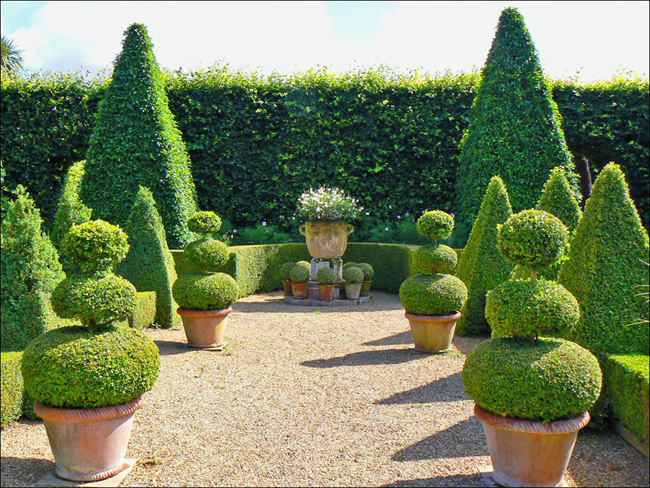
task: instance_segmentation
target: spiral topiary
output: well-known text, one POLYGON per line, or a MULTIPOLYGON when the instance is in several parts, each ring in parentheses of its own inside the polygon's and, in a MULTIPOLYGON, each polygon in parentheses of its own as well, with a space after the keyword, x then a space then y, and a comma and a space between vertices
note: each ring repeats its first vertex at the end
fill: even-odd
POLYGON ((323 267, 325 268, 320 268, 317 272, 316 276, 316 280, 321 284, 326 285, 331 285, 335 283, 337 277, 336 272, 333 268, 327 267, 323 267))
POLYGON ((347 283, 362 283, 364 280, 364 271, 357 267, 353 266, 343 270, 342 275, 343 280, 347 283))
POLYGON ((420 234, 437 242, 449 238, 454 228, 454 221, 452 216, 442 211, 436 210, 426 212, 417 220, 417 229, 420 234))

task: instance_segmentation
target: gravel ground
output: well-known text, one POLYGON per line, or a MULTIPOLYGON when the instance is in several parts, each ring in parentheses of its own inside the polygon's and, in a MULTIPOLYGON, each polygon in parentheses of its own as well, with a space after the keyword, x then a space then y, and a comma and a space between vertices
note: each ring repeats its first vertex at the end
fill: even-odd
MULTIPOLYGON (((453 351, 436 356, 414 352, 410 332, 398 296, 373 291, 369 303, 354 307, 300 307, 283 304, 281 292, 249 296, 236 302, 225 333, 229 345, 223 352, 188 350, 183 329, 146 331, 159 346, 161 355, 161 372, 155 387, 144 396, 144 406, 136 415, 126 457, 139 460, 121 486, 485 486, 477 468, 491 464, 481 424, 473 415, 473 403, 465 394, 460 373, 467 353, 483 339, 455 337, 453 351)), ((569 486, 649 486, 648 460, 613 433, 594 433, 585 428, 579 435, 567 475, 569 486)), ((32 486, 55 465, 42 423, 22 420, 2 429, 2 486, 32 486)))

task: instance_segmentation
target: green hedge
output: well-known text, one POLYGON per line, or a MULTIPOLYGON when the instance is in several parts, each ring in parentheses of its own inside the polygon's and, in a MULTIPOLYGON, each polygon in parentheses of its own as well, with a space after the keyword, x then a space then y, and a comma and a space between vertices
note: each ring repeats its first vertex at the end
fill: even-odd
MULTIPOLYGON (((214 211, 238 227, 266 221, 284 231, 294 225, 290 220, 299 194, 310 185, 333 184, 352 192, 378 221, 394 221, 396 216, 434 208, 451 212, 459 160, 459 146, 478 83, 478 75, 431 77, 411 74, 394 80, 390 71, 379 69, 340 75, 311 71, 297 75, 264 77, 217 67, 196 72, 165 74, 169 103, 189 152, 200 208, 214 211)), ((81 75, 46 75, 26 79, 2 77, 0 150, 7 173, 4 185, 11 189, 21 182, 30 190, 48 226, 54 217, 56 200, 66 169, 74 162, 84 159, 98 104, 106 90, 107 80, 84 80, 81 75)), ((613 159, 630 177, 631 193, 647 228, 648 222, 648 80, 617 80, 581 86, 572 81, 551 81, 552 92, 561 113, 567 145, 574 156, 588 156, 595 171, 613 159)))
POLYGON ((603 376, 604 390, 609 402, 609 410, 613 418, 619 421, 639 442, 647 447, 649 440, 649 359, 647 355, 629 354, 631 355, 609 355, 604 363, 603 376))
POLYGON ((137 292, 135 309, 133 315, 128 318, 128 325, 133 328, 140 329, 145 329, 152 325, 155 321, 156 311, 156 291, 151 291, 149 292, 137 292))
POLYGON ((10 423, 18 419, 22 414, 22 410, 24 390, 21 372, 21 364, 22 352, 1 352, 1 404, 0 427, 4 427, 10 423))

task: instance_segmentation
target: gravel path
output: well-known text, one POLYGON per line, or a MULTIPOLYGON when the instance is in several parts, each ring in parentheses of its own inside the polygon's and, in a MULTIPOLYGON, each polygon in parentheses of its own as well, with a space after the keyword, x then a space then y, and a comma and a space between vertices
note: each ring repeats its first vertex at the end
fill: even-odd
MULTIPOLYGON (((146 394, 144 406, 136 415, 126 457, 139 459, 121 486, 485 486, 477 468, 490 462, 481 422, 472 415, 473 402, 464 393, 461 374, 465 356, 481 339, 455 336, 453 351, 436 356, 414 352, 410 332, 398 296, 373 291, 369 303, 354 307, 328 308, 294 307, 283 303, 281 292, 249 296, 236 302, 225 333, 229 346, 222 352, 188 350, 183 330, 147 330, 161 350, 161 372, 154 389, 146 394)), ((569 486, 649 486, 648 460, 613 433, 594 433, 585 429, 580 433, 567 476, 569 486)), ((55 465, 42 423, 22 420, 2 429, 2 486, 32 486, 55 465)))

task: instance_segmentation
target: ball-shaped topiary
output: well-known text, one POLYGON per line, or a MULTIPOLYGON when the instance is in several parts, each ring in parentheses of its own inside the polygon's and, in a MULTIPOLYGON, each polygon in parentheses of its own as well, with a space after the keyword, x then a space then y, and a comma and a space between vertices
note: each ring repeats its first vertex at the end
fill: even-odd
POLYGON ((318 269, 316 276, 316 280, 320 283, 326 285, 331 285, 335 283, 337 277, 336 272, 333 268, 326 267, 318 269))
POLYGON ((406 279, 400 287, 399 294, 402 305, 409 314, 431 316, 440 316, 451 315, 460 310, 467 299, 467 289, 464 283, 454 276, 446 274, 420 274, 406 279))
POLYGON ((453 217, 445 212, 437 210, 425 212, 418 220, 417 223, 417 230, 422 235, 437 242, 449 238, 454 228, 454 222, 453 217))
POLYGON ((196 265, 206 272, 213 272, 218 270, 227 264, 230 254, 226 244, 210 237, 194 240, 187 244, 184 249, 184 258, 191 263, 196 265))
POLYGON ((136 302, 136 288, 127 280, 110 273, 105 276, 97 278, 80 275, 72 275, 61 281, 53 291, 51 297, 52 308, 58 316, 68 319, 78 318, 84 326, 96 328, 109 324, 112 322, 125 320, 134 313, 136 302))
POLYGON ((548 266, 558 261, 567 249, 569 235, 566 227, 558 218, 547 212, 539 210, 526 210, 514 215, 499 227, 498 236, 499 250, 505 258, 516 264, 529 267, 534 271, 548 266))
POLYGON ((129 250, 128 237, 120 228, 102 220, 95 220, 73 226, 64 237, 61 244, 63 252, 68 259, 72 260, 79 271, 86 274, 105 273, 109 272, 114 266, 125 258, 129 250))
POLYGON ((357 263, 352 262, 348 262, 343 264, 342 269, 346 269, 350 267, 354 267, 357 266, 357 263))
POLYGON ((220 230, 222 223, 221 218, 212 211, 200 211, 193 214, 187 221, 187 227, 189 231, 201 234, 208 234, 216 232, 220 230))
POLYGON ((311 269, 299 264, 298 264, 292 268, 290 272, 290 277, 292 282, 297 283, 305 283, 310 280, 311 274, 311 269))
POLYGON ((431 273, 451 273, 455 267, 458 259, 456 251, 446 245, 433 243, 425 245, 420 247, 414 252, 413 257, 414 263, 421 268, 431 273))
POLYGON ((142 332, 135 329, 117 326, 94 330, 83 327, 74 326, 56 329, 41 335, 29 344, 23 355, 22 372, 26 391, 35 399, 47 406, 69 408, 95 408, 123 404, 141 395, 152 388, 158 376, 160 364, 158 346, 142 332))
POLYGON ((180 276, 176 281, 172 287, 172 293, 176 301, 181 308, 188 310, 217 310, 226 309, 238 299, 239 295, 239 288, 237 283, 230 275, 223 273, 215 273, 213 274, 189 274, 180 276))
POLYGON ((279 273, 280 277, 281 280, 285 281, 290 280, 290 275, 291 269, 297 264, 294 262, 286 262, 281 265, 279 273))
POLYGON ((492 337, 516 336, 523 337, 531 337, 546 333, 562 333, 573 327, 578 321, 580 317, 580 307, 575 297, 562 286, 555 282, 541 279, 534 281, 528 279, 508 281, 487 293, 485 314, 492 330, 492 337))
POLYGON ((467 394, 482 408, 498 415, 545 422, 570 418, 588 410, 599 396, 602 379, 601 371, 597 360, 589 351, 574 343, 562 339, 544 338, 534 341, 517 338, 496 338, 479 343, 468 355, 463 370, 462 377, 467 394))
POLYGON ((303 260, 301 260, 297 262, 296 265, 304 267, 310 270, 311 270, 311 263, 307 261, 303 260))
POLYGON ((374 275, 374 268, 368 263, 359 263, 354 266, 362 270, 364 275, 364 281, 371 281, 374 275))
POLYGON ((353 266, 343 270, 342 275, 343 280, 347 283, 362 283, 364 280, 364 272, 359 267, 353 266))

